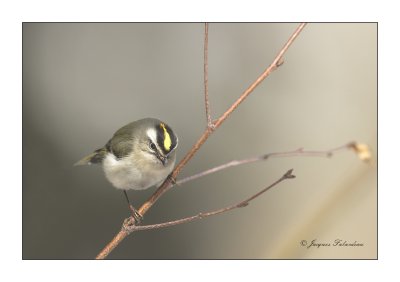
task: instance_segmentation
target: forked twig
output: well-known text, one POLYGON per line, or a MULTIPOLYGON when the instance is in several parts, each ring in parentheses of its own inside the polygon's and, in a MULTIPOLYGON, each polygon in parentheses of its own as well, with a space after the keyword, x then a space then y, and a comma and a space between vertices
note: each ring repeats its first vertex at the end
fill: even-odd
POLYGON ((340 151, 349 150, 349 149, 354 150, 355 142, 350 142, 332 149, 316 151, 314 150, 305 150, 301 148, 292 151, 280 152, 276 152, 239 160, 233 160, 224 164, 220 165, 176 181, 176 185, 181 185, 185 183, 217 172, 228 168, 251 163, 267 160, 271 158, 282 157, 324 157, 328 158, 333 156, 333 154, 340 151))
MULTIPOLYGON (((282 64, 283 60, 283 56, 300 33, 302 31, 306 24, 302 22, 296 29, 282 48, 268 68, 260 75, 224 113, 215 121, 211 123, 211 128, 208 124, 206 129, 198 140, 191 149, 175 168, 171 174, 164 182, 142 206, 138 210, 141 215, 144 215, 161 196, 172 187, 172 180, 176 179, 182 169, 195 154, 209 137, 229 116, 253 91, 260 83, 282 64)), ((103 259, 129 234, 123 227, 118 234, 113 238, 111 242, 107 244, 105 248, 98 254, 97 259, 103 259)), ((206 24, 206 28, 208 31, 208 27, 206 24)), ((207 82, 205 79, 205 83, 207 86, 207 82)), ((208 111, 207 117, 209 114, 209 108, 208 111)))
MULTIPOLYGON (((226 119, 252 92, 265 78, 275 70, 276 70, 283 56, 290 46, 306 25, 305 23, 299 25, 283 47, 269 67, 249 86, 237 100, 233 103, 231 107, 226 110, 213 124, 214 130, 218 128, 226 119)), ((196 143, 192 146, 191 150, 186 154, 184 158, 180 161, 171 174, 171 177, 167 178, 164 182, 146 202, 140 207, 139 211, 142 215, 147 212, 150 207, 167 191, 172 187, 171 184, 172 184, 171 180, 176 179, 180 172, 187 163, 194 156, 204 143, 214 131, 212 131, 207 127, 196 143)))
POLYGON ((281 182, 287 179, 291 179, 296 177, 292 173, 293 169, 290 169, 279 179, 270 185, 248 198, 238 203, 216 210, 207 212, 203 212, 196 215, 172 221, 156 224, 140 226, 133 225, 127 226, 124 225, 124 227, 128 233, 133 233, 131 232, 146 230, 162 228, 168 227, 181 224, 186 223, 197 220, 227 212, 237 208, 246 207, 250 202, 281 182))

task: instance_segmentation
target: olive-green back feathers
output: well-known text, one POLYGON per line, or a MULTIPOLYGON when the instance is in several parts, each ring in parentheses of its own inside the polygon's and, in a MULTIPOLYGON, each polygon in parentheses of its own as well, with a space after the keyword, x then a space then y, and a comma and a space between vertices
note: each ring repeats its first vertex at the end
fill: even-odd
POLYGON ((107 143, 104 147, 97 150, 87 156, 86 156, 74 164, 74 166, 83 165, 88 165, 92 164, 101 163, 105 157, 108 152, 113 153, 117 158, 121 158, 127 155, 131 152, 132 148, 132 142, 131 144, 132 136, 132 130, 136 123, 132 122, 119 129, 107 143))
POLYGON ((112 137, 103 148, 97 150, 91 154, 85 157, 73 165, 84 165, 96 163, 101 163, 106 156, 108 152, 112 153, 118 160, 128 155, 132 152, 135 140, 133 139, 146 140, 149 138, 146 134, 148 128, 154 128, 156 131, 157 144, 159 144, 163 154, 167 155, 176 148, 178 140, 177 137, 169 126, 157 119, 151 118, 145 118, 128 124, 116 131, 112 137))
POLYGON ((111 152, 119 159, 123 157, 128 155, 132 150, 132 140, 133 138, 132 133, 135 125, 135 121, 126 125, 115 132, 113 136, 108 142, 105 147, 109 153, 110 152, 111 152))

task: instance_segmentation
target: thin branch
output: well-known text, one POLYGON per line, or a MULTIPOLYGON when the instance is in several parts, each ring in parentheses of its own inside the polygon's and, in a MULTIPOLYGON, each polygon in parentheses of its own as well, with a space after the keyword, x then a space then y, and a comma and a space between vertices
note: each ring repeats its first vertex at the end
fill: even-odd
POLYGON ((338 147, 332 149, 326 150, 317 151, 313 150, 305 150, 301 148, 291 151, 271 153, 239 160, 233 160, 229 162, 212 168, 176 181, 176 185, 181 185, 185 183, 217 172, 228 168, 260 161, 264 161, 269 159, 273 157, 275 158, 280 157, 324 157, 328 158, 333 156, 333 154, 340 151, 353 150, 355 142, 350 142, 338 147))
POLYGON ((298 27, 288 40, 284 46, 280 51, 268 68, 255 80, 231 106, 215 123, 216 128, 220 126, 226 119, 249 95, 261 82, 280 66, 283 64, 283 56, 294 41, 300 33, 305 27, 306 23, 301 23, 298 27))
MULTIPOLYGON (((268 68, 254 81, 232 105, 228 110, 219 117, 213 125, 213 131, 208 127, 186 155, 174 169, 170 176, 163 183, 143 205, 139 208, 138 212, 143 216, 163 194, 169 190, 172 186, 173 179, 176 179, 183 168, 192 158, 209 137, 226 119, 253 91, 260 83, 282 64, 283 60, 283 56, 294 41, 303 29, 306 24, 302 22, 297 28, 282 48, 268 68)), ((104 249, 98 254, 97 259, 104 259, 128 234, 127 230, 122 229, 113 239, 112 241, 108 243, 104 249)))
MULTIPOLYGON (((133 225, 125 226, 124 227, 129 234, 135 231, 138 231, 154 229, 163 228, 185 223, 191 222, 192 221, 197 220, 227 212, 237 208, 246 207, 250 202, 281 182, 287 179, 292 179, 296 177, 292 173, 293 169, 289 169, 285 174, 281 176, 281 178, 277 180, 273 183, 250 197, 238 203, 216 210, 207 212, 203 212, 193 216, 173 221, 156 224, 140 226, 133 225)), ((124 222, 127 224, 129 222, 124 222)))
MULTIPOLYGON (((245 159, 232 161, 196 174, 182 179, 176 182, 177 185, 181 185, 185 183, 210 174, 232 167, 260 161, 268 160, 272 157, 294 157, 298 156, 311 157, 321 157, 330 158, 336 153, 347 150, 353 150, 361 160, 364 160, 361 154, 365 154, 365 152, 358 149, 367 145, 354 142, 349 142, 349 143, 327 150, 304 150, 301 148, 292 151, 271 153, 245 159)), ((204 213, 171 222, 166 223, 162 223, 159 225, 136 226, 133 231, 145 230, 148 229, 161 228, 188 222, 199 219, 204 218, 204 213)), ((125 228, 123 228, 112 240, 116 245, 107 245, 103 252, 98 255, 97 259, 104 258, 103 255, 111 252, 113 247, 117 245, 128 235, 129 231, 125 228)), ((126 221, 123 226, 130 225, 131 221, 126 221)), ((367 154, 371 154, 369 150, 367 154)))
MULTIPOLYGON (((159 198, 172 187, 172 179, 176 179, 180 172, 183 168, 192 158, 197 152, 209 137, 214 131, 210 131, 208 127, 203 133, 196 143, 192 146, 191 150, 186 154, 184 158, 180 161, 171 174, 171 177, 167 178, 164 182, 146 202, 140 207, 139 212, 140 214, 144 215, 159 198)), ((283 56, 293 42, 306 25, 305 23, 299 25, 287 42, 283 47, 269 67, 260 75, 238 99, 234 103, 214 124, 214 129, 217 129, 226 119, 244 100, 257 86, 281 64, 283 56)))
POLYGON ((208 92, 208 23, 205 23, 205 27, 204 46, 204 88, 205 102, 205 106, 207 122, 207 126, 209 129, 213 129, 212 118, 211 119, 210 106, 208 92))

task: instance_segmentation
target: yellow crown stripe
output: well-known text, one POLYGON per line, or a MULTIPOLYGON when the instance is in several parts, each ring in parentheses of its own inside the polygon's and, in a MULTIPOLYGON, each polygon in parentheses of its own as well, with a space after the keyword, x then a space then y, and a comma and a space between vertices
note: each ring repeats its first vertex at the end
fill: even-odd
POLYGON ((164 148, 168 151, 170 150, 172 142, 169 134, 166 129, 165 124, 161 123, 160 125, 162 128, 164 132, 164 148))

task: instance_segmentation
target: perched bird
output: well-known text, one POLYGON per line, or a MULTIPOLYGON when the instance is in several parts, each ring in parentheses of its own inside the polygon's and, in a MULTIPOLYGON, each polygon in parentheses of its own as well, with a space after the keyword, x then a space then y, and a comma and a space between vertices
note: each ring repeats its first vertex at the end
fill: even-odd
POLYGON ((106 177, 112 184, 115 188, 123 190, 133 216, 138 223, 141 219, 141 215, 133 208, 129 201, 126 191, 130 189, 137 190, 142 190, 161 183, 166 179, 173 170, 176 159, 176 150, 178 142, 178 138, 171 128, 165 123, 155 118, 144 118, 130 123, 117 130, 104 147, 96 150, 91 154, 78 161, 75 165, 87 165, 101 163, 106 177))

